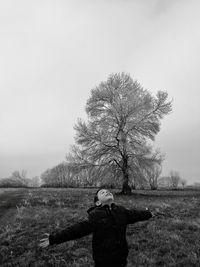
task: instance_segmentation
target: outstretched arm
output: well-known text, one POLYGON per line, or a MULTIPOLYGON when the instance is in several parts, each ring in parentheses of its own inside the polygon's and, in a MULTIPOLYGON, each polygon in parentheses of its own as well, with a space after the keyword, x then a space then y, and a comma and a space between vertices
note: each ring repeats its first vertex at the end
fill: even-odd
POLYGON ((77 239, 83 237, 92 233, 93 232, 93 228, 92 224, 89 220, 85 220, 80 222, 79 222, 55 234, 50 234, 49 237, 49 244, 51 245, 55 244, 59 244, 67 241, 77 239))
POLYGON ((142 221, 147 220, 151 218, 152 218, 153 214, 147 209, 143 210, 131 209, 132 210, 126 209, 127 220, 127 224, 130 224, 138 222, 138 221, 142 221))
POLYGON ((58 244, 71 240, 80 238, 90 234, 93 232, 93 228, 92 224, 90 220, 84 220, 66 228, 67 229, 62 230, 59 232, 55 234, 51 234, 45 233, 44 235, 45 237, 44 238, 40 240, 40 242, 39 246, 42 248, 48 247, 49 245, 58 244))

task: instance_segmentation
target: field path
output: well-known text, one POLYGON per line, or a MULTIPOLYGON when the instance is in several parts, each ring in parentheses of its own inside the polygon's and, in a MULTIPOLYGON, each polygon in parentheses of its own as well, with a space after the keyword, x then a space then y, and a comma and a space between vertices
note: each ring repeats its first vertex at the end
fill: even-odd
POLYGON ((21 189, 7 189, 1 193, 0 194, 0 227, 4 226, 9 223, 11 223, 17 210, 15 206, 19 206, 23 199, 25 198, 28 191, 28 190, 19 188, 21 189))

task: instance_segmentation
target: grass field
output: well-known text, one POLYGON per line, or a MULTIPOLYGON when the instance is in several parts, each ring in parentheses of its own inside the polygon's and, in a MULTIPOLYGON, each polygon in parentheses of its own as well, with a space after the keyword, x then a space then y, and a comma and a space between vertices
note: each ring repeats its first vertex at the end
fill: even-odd
MULTIPOLYGON (((38 267, 53 266, 86 267, 93 266, 91 254, 91 236, 86 237, 44 249, 38 247, 39 241, 44 234, 64 228, 82 219, 87 217, 86 210, 93 205, 93 195, 96 190, 92 189, 44 189, 28 189, 12 190, 7 189, 0 190, 0 266, 33 266, 38 267)), ((129 247, 128 267, 135 266, 200 266, 200 191, 136 191, 132 196, 122 196, 115 193, 115 202, 129 208, 141 208, 148 207, 153 211, 158 207, 165 216, 159 216, 152 219, 129 226, 127 232, 127 236, 129 247)))

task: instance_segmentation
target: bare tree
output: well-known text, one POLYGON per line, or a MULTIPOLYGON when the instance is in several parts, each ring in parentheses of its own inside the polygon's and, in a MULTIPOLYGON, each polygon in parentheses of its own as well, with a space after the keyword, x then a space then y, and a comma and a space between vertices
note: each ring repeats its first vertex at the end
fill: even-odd
POLYGON ((28 186, 31 187, 39 187, 40 185, 40 178, 37 176, 30 178, 28 182, 28 186))
POLYGON ((26 177, 27 171, 23 170, 21 172, 17 170, 13 172, 10 177, 2 179, 1 179, 0 183, 0 187, 27 187, 29 182, 29 179, 26 177))
POLYGON ((176 171, 170 171, 169 177, 170 185, 172 189, 178 189, 179 183, 180 185, 181 179, 180 174, 176 171))
POLYGON ((77 172, 74 168, 73 170, 70 165, 65 162, 64 162, 57 165, 50 169, 48 169, 44 172, 41 175, 42 186, 53 187, 75 187, 83 185, 84 180, 83 182, 81 175, 81 173, 80 172, 78 177, 77 172))
POLYGON ((182 188, 184 189, 187 183, 188 182, 184 179, 181 179, 180 183, 181 183, 182 188))
POLYGON ((168 176, 161 176, 163 177, 159 177, 158 182, 158 186, 161 187, 166 188, 170 188, 171 184, 170 177, 168 176))
POLYGON ((156 164, 151 164, 151 165, 146 167, 145 169, 144 167, 144 175, 151 189, 154 190, 158 188, 158 181, 160 177, 162 171, 162 167, 161 164, 155 163, 156 164))
POLYGON ((148 91, 142 88, 140 84, 132 79, 128 74, 121 73, 110 76, 107 81, 102 83, 91 91, 91 97, 87 100, 86 110, 88 117, 87 123, 80 119, 75 126, 76 134, 76 144, 72 149, 70 153, 67 157, 67 161, 74 164, 75 168, 88 168, 92 167, 96 168, 110 168, 118 170, 122 178, 122 194, 128 194, 131 192, 130 181, 130 176, 134 179, 133 175, 129 175, 134 172, 136 175, 140 173, 141 166, 155 162, 160 162, 161 158, 158 154, 154 153, 152 147, 146 142, 149 140, 154 140, 155 136, 160 130, 160 120, 171 111, 171 102, 167 101, 168 93, 159 90, 155 97, 148 91))
POLYGON ((28 186, 27 172, 26 170, 22 170, 21 172, 17 170, 15 171, 11 174, 10 180, 11 179, 12 179, 19 183, 20 184, 22 185, 20 186, 28 186))

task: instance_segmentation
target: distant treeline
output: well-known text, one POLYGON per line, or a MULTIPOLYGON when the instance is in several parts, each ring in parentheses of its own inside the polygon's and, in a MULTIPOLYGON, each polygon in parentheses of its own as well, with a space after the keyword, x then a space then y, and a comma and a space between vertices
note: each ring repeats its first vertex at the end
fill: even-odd
MULTIPOLYGON (((92 168, 80 170, 76 170, 70 167, 71 166, 64 162, 56 166, 51 169, 47 169, 41 176, 41 187, 70 187, 74 188, 79 187, 97 187, 102 186, 108 188, 120 188, 123 177, 118 173, 111 169, 106 168, 102 171, 97 168, 92 168)), ((186 184, 186 180, 182 179, 179 173, 174 171, 170 171, 169 176, 161 177, 161 170, 155 167, 152 172, 147 175, 140 176, 136 176, 130 175, 132 177, 130 185, 132 189, 144 189, 148 188, 154 190, 161 188, 170 188, 172 189, 185 188, 186 184)))
MULTIPOLYGON (((96 168, 92 168, 79 170, 73 168, 65 162, 63 162, 52 168, 47 170, 43 173, 42 173, 40 179, 39 177, 27 178, 26 175, 26 171, 14 171, 10 177, 6 178, 0 179, 0 187, 3 188, 14 187, 12 188, 23 187, 40 187, 67 188, 85 188, 98 187, 100 186, 108 188, 120 188, 121 184, 122 178, 120 174, 111 169, 106 168, 103 171, 96 168)), ((154 169, 154 173, 149 173, 145 176, 132 176, 130 185, 132 189, 150 189, 155 190, 159 188, 169 188, 174 189, 185 188, 186 184, 186 180, 181 178, 178 172, 172 171, 169 174, 169 176, 162 177, 160 170, 154 169)))
POLYGON ((26 176, 27 172, 24 170, 20 171, 14 171, 9 178, 4 178, 0 179, 0 187, 2 188, 6 188, 10 187, 14 188, 23 187, 36 187, 40 186, 40 180, 38 176, 31 178, 27 178, 26 176))

